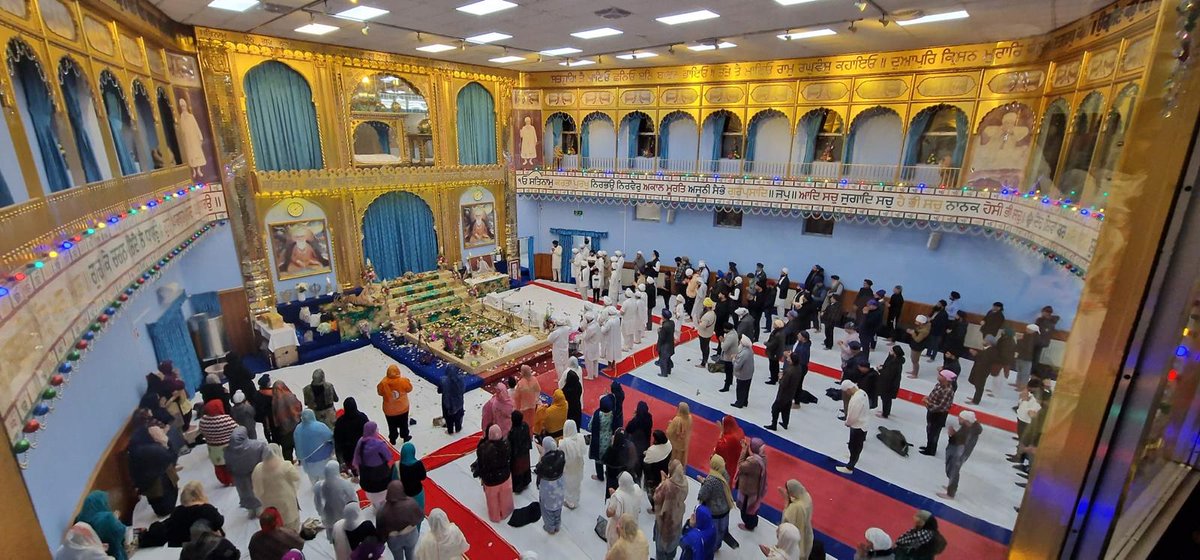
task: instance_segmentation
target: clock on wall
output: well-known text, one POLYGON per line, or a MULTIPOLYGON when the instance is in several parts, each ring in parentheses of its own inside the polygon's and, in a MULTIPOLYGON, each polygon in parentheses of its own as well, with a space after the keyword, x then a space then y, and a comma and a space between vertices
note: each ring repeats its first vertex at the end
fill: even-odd
POLYGON ((482 200, 484 196, 482 189, 475 189, 472 195, 473 199, 473 200, 478 201, 482 200))
POLYGON ((290 216, 295 217, 301 216, 304 212, 304 206, 300 201, 295 201, 288 204, 287 208, 287 212, 290 216))

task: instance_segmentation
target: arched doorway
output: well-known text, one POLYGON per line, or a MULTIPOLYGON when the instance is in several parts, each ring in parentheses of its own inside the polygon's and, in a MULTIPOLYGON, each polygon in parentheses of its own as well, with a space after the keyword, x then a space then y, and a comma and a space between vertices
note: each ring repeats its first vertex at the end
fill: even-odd
POLYGON ((303 76, 283 62, 268 60, 250 69, 243 79, 246 102, 246 111, 256 168, 260 170, 290 170, 319 169, 323 167, 318 120, 309 83, 303 76))
POLYGON ((406 192, 391 192, 376 198, 367 208, 362 224, 364 256, 370 260, 380 280, 395 278, 407 272, 424 272, 436 268, 438 252, 437 234, 434 225, 433 212, 425 201, 415 194, 406 192))

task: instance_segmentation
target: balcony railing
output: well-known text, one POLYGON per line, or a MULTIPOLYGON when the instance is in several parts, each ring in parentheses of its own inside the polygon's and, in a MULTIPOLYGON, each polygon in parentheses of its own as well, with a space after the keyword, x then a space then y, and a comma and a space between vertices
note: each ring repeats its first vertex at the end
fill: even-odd
POLYGON ((736 159, 703 160, 687 159, 668 159, 645 157, 628 158, 598 157, 583 157, 576 155, 562 156, 555 171, 621 172, 712 175, 730 177, 741 176, 838 181, 844 180, 852 182, 925 184, 934 187, 956 187, 960 185, 961 168, 932 165, 846 164, 835 162, 815 161, 810 163, 755 161, 736 159))

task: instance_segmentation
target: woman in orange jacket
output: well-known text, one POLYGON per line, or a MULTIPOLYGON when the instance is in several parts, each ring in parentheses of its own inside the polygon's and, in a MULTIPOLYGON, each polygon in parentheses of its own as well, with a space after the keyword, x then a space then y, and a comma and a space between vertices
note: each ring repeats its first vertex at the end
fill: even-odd
POLYGON ((388 367, 386 377, 377 384, 377 392, 383 399, 382 408, 387 420, 390 442, 395 446, 398 436, 406 442, 412 439, 409 430, 409 402, 408 395, 413 389, 412 382, 403 376, 398 365, 393 364, 388 367))

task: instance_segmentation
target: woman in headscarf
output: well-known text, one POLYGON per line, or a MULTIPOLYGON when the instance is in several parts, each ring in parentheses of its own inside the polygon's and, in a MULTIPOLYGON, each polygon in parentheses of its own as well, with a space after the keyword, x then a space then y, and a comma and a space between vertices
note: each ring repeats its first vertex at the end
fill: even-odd
POLYGON ((808 556, 802 556, 799 546, 800 536, 800 531, 792 524, 785 522, 777 527, 776 532, 776 543, 773 547, 760 543, 760 549, 764 555, 769 560, 807 560, 808 556))
POLYGON ((415 560, 462 560, 464 555, 469 549, 469 544, 461 530, 454 524, 450 522, 444 511, 439 508, 434 508, 428 516, 429 528, 420 536, 415 555, 415 560))
POLYGON ((800 535, 799 547, 803 558, 808 558, 811 553, 814 541, 812 524, 813 504, 811 496, 799 481, 792 479, 787 481, 786 486, 780 489, 786 505, 782 515, 782 522, 789 523, 798 528, 800 535))
POLYGON ((425 497, 423 483, 427 477, 426 468, 422 461, 417 458, 414 444, 406 441, 401 448, 399 461, 393 466, 392 481, 398 480, 403 484, 405 491, 417 504, 423 513, 425 510, 425 497))
POLYGON ((165 540, 166 544, 171 547, 180 547, 191 540, 190 528, 197 522, 203 520, 212 531, 222 533, 224 518, 217 508, 210 504, 200 481, 192 480, 185 484, 180 493, 180 504, 165 521, 152 523, 147 532, 165 540))
POLYGON ((227 411, 231 406, 229 398, 230 394, 221 382, 217 374, 210 373, 205 376, 204 383, 198 388, 198 392, 201 394, 202 402, 207 403, 212 400, 220 400, 227 411))
POLYGON ((513 488, 511 474, 511 457, 508 445, 499 426, 493 425, 488 427, 486 438, 481 439, 477 447, 477 475, 483 485, 488 508, 488 517, 493 522, 500 522, 509 516, 513 509, 513 488))
POLYGON ((689 527, 681 538, 680 545, 682 549, 681 560, 713 560, 721 541, 719 532, 707 507, 703 505, 698 505, 690 519, 689 527))
POLYGON ((282 450, 278 444, 270 444, 270 456, 255 468, 252 475, 252 482, 255 494, 265 507, 275 507, 281 514, 284 520, 284 525, 295 530, 299 530, 299 506, 297 496, 300 477, 293 465, 282 457, 282 450))
POLYGON ((446 369, 441 382, 438 386, 438 392, 441 396, 442 413, 448 435, 458 433, 462 428, 462 422, 465 412, 464 401, 465 385, 462 370, 456 366, 450 365, 446 369))
POLYGON ((896 560, 930 560, 945 549, 946 541, 939 531, 937 520, 928 510, 919 510, 914 516, 914 526, 896 539, 894 548, 896 560))
POLYGON ((139 408, 148 412, 155 420, 164 425, 169 425, 173 422, 174 418, 162 405, 165 398, 158 394, 147 392, 141 399, 139 403, 139 408))
POLYGON ((334 445, 338 462, 348 467, 352 465, 355 448, 362 437, 365 425, 369 422, 369 418, 363 413, 359 411, 356 401, 352 396, 343 401, 343 414, 336 420, 333 432, 334 445))
MULTIPOLYGON (((177 494, 177 476, 175 468, 177 457, 175 453, 162 444, 147 436, 143 439, 131 439, 127 452, 130 476, 139 494, 146 497, 155 514, 161 517, 169 515, 175 506, 177 494)), ((98 528, 93 527, 103 538, 103 534, 98 528)))
POLYGON ((333 454, 332 430, 324 423, 318 420, 315 412, 311 409, 304 409, 301 414, 301 422, 294 430, 294 439, 296 451, 302 467, 309 479, 314 484, 322 479, 324 475, 325 464, 333 454))
POLYGON ((351 503, 358 504, 358 499, 356 491, 352 483, 340 476, 339 465, 336 461, 328 461, 325 466, 325 475, 322 480, 316 483, 313 488, 314 504, 325 529, 327 538, 331 543, 333 539, 333 527, 342 514, 345 505, 351 503))
POLYGON ((312 373, 311 383, 303 388, 304 403, 306 407, 314 412, 318 420, 332 430, 336 419, 335 404, 340 400, 334 386, 326 381, 324 370, 317 368, 312 373))
POLYGON ((688 448, 692 431, 692 422, 689 405, 685 402, 679 402, 676 416, 669 422, 666 433, 669 441, 672 446, 672 459, 677 460, 685 466, 688 461, 688 448))
POLYGON ((637 405, 633 416, 625 427, 625 431, 636 452, 636 458, 634 466, 631 472, 634 476, 635 481, 642 481, 643 455, 650 446, 653 429, 653 419, 645 401, 639 401, 637 405))
POLYGON ((151 412, 144 408, 140 408, 134 411, 132 419, 133 429, 130 438, 131 445, 145 443, 154 443, 160 445, 164 448, 169 448, 169 438, 167 434, 167 429, 161 422, 154 418, 151 412))
POLYGON ((275 381, 272 388, 272 407, 273 431, 276 441, 282 448, 283 458, 289 461, 293 461, 294 441, 294 431, 300 420, 303 407, 299 400, 283 381, 275 381))
POLYGON ((511 413, 512 425, 508 435, 509 448, 511 455, 511 463, 510 468, 511 472, 513 493, 521 493, 532 482, 531 467, 531 459, 530 454, 533 447, 531 431, 529 425, 525 423, 521 412, 515 410, 511 413))
POLYGON ((206 522, 202 520, 194 524, 190 530, 191 539, 180 552, 179 560, 236 560, 242 557, 235 544, 234 545, 220 533, 210 528, 206 522))
POLYGON ((610 490, 616 489, 620 475, 627 472, 632 476, 637 461, 636 450, 622 428, 617 428, 613 435, 611 444, 603 457, 606 473, 606 487, 610 490))
POLYGON ((482 408, 482 429, 487 430, 489 426, 494 425, 500 429, 502 437, 507 437, 512 424, 513 401, 508 387, 503 383, 497 383, 494 387, 494 394, 482 408))
MULTIPOLYGON (((726 468, 731 469, 730 475, 735 477, 739 462, 745 443, 745 435, 734 417, 725 414, 721 426, 721 434, 717 441, 713 453, 720 456, 724 461, 726 468)), ((717 517, 715 511, 713 517, 717 517)))
POLYGON ((386 500, 376 514, 375 524, 379 535, 385 541, 395 560, 406 560, 413 559, 420 532, 420 526, 424 519, 423 509, 408 493, 403 482, 398 480, 389 483, 386 500))
POLYGON ((391 474, 389 462, 393 457, 392 453, 387 444, 379 437, 377 423, 369 422, 364 427, 363 434, 358 443, 354 452, 352 462, 354 468, 359 474, 359 484, 367 494, 373 504, 377 506, 382 503, 388 485, 391 480, 391 474))
POLYGON ((514 407, 517 411, 521 412, 524 418, 533 421, 541 392, 540 386, 536 378, 534 377, 532 368, 527 365, 523 365, 520 369, 520 377, 513 392, 514 407))
POLYGON ((223 373, 229 385, 229 389, 230 393, 235 393, 240 390, 248 397, 252 395, 257 391, 254 382, 254 376, 245 366, 239 356, 231 353, 229 356, 224 368, 223 373))
POLYGON ((77 522, 69 529, 67 534, 64 538, 63 543, 54 556, 54 560, 110 560, 106 552, 105 545, 94 531, 87 523, 77 522))
POLYGON ((688 490, 688 483, 684 473, 684 466, 678 460, 670 460, 669 475, 655 488, 653 501, 655 517, 654 534, 656 551, 654 556, 658 560, 673 560, 680 543, 685 506, 688 490))
POLYGON ((553 437, 547 436, 542 439, 542 455, 534 470, 537 475, 540 507, 544 530, 551 534, 557 533, 561 525, 561 513, 565 498, 565 482, 563 478, 566 462, 565 453, 559 449, 553 437))
POLYGON ((126 560, 125 541, 127 528, 119 519, 110 507, 107 492, 97 490, 89 493, 82 505, 80 512, 74 521, 78 523, 86 523, 94 532, 102 543, 107 546, 108 555, 117 560, 126 560))
POLYGON ((604 560, 640 560, 649 557, 649 544, 644 534, 639 527, 635 516, 627 513, 614 520, 610 521, 610 525, 617 525, 617 539, 611 543, 604 560))
POLYGON ((568 417, 568 406, 563 390, 559 389, 554 392, 551 405, 545 406, 538 407, 537 416, 538 416, 537 423, 541 428, 540 435, 544 437, 547 436, 557 439, 562 437, 563 431, 563 427, 568 417))
POLYGON ((385 547, 384 542, 378 538, 378 532, 372 517, 368 515, 364 515, 357 502, 347 504, 343 509, 342 516, 333 526, 334 540, 334 550, 336 560, 374 560, 382 557, 385 547))
POLYGON ((702 480, 698 495, 698 502, 708 508, 718 529, 719 537, 722 541, 728 540, 728 520, 730 512, 735 503, 732 496, 725 460, 720 455, 714 454, 710 459, 710 469, 708 475, 702 480))
POLYGON ((643 466, 642 485, 646 489, 653 509, 655 503, 654 498, 654 492, 666 476, 671 458, 672 447, 665 433, 661 430, 653 430, 653 443, 642 455, 643 466))
POLYGON ((579 366, 577 358, 571 358, 562 383, 562 391, 566 399, 567 405, 567 419, 574 421, 577 427, 582 423, 582 409, 583 387, 580 380, 579 371, 579 366))
POLYGON ((292 549, 303 549, 305 542, 294 529, 283 526, 283 517, 276 508, 266 508, 259 517, 260 530, 253 535, 248 544, 248 549, 250 560, 277 560, 281 558, 292 549))
POLYGON ((193 413, 194 405, 186 390, 186 386, 182 380, 177 377, 170 377, 165 382, 170 393, 166 398, 165 407, 168 411, 177 421, 174 425, 183 431, 189 431, 193 413))
POLYGON ((256 417, 256 421, 263 425, 265 440, 269 443, 277 443, 274 432, 273 395, 274 391, 271 385, 271 380, 270 375, 264 373, 257 379, 258 387, 258 391, 253 395, 251 399, 255 409, 256 417))
POLYGON ((230 415, 238 424, 246 429, 249 439, 257 439, 257 430, 256 413, 252 403, 248 402, 245 393, 238 389, 232 396, 233 407, 229 412, 230 415))
POLYGON ((579 502, 584 467, 588 454, 588 446, 583 435, 578 432, 577 426, 574 420, 568 420, 564 426, 564 436, 558 448, 563 452, 565 460, 564 475, 563 475, 565 490, 564 505, 570 509, 575 509, 579 502))
POLYGON ((865 531, 865 541, 860 543, 856 549, 854 560, 895 560, 895 556, 893 547, 893 543, 889 535, 881 529, 876 527, 871 527, 865 531))
POLYGON ((225 465, 224 452, 230 440, 233 431, 238 425, 225 411, 224 406, 220 400, 208 400, 203 408, 205 414, 199 421, 199 429, 204 438, 207 445, 208 455, 213 466, 217 478, 223 485, 228 486, 232 484, 232 479, 225 465))
POLYGON ((598 410, 592 415, 589 430, 591 437, 588 454, 589 459, 593 460, 595 464, 595 475, 591 478, 598 481, 604 480, 604 458, 612 442, 612 435, 617 425, 613 420, 613 400, 612 395, 605 395, 600 398, 598 410))
POLYGON ((639 517, 645 499, 642 490, 636 485, 631 474, 623 471, 619 476, 616 490, 611 492, 606 504, 606 514, 608 518, 606 533, 606 540, 609 544, 610 549, 617 541, 618 521, 621 516, 626 514, 631 515, 636 523, 639 517))
POLYGON ((621 427, 625 426, 625 420, 623 408, 625 397, 623 386, 617 380, 613 380, 610 385, 610 393, 613 398, 613 420, 614 426, 621 427))
POLYGON ((738 528, 748 531, 753 531, 757 526, 759 520, 757 513, 766 495, 767 469, 767 462, 763 441, 759 438, 752 438, 743 453, 737 472, 735 486, 739 493, 737 503, 742 520, 738 528))

